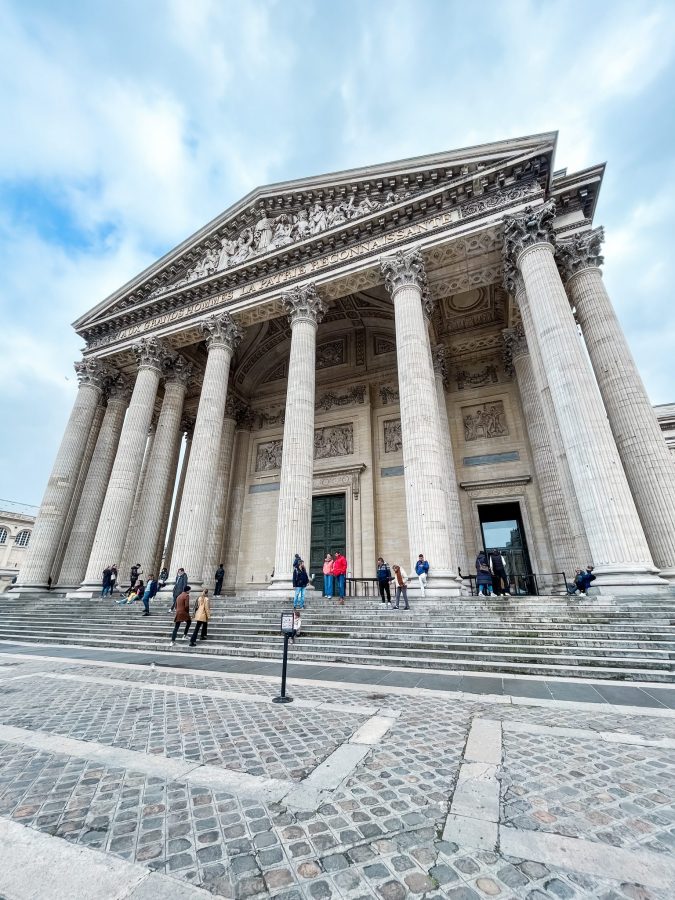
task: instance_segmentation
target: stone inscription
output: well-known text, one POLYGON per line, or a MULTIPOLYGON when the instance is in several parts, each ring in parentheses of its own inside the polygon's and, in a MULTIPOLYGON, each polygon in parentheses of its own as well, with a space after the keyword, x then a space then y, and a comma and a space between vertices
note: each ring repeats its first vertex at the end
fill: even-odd
POLYGON ((506 422, 503 401, 497 401, 464 408, 462 410, 465 440, 466 442, 503 436, 510 434, 506 422))
POLYGON ((385 453, 399 452, 402 448, 401 422, 399 418, 395 420, 389 420, 384 422, 384 447, 385 453))

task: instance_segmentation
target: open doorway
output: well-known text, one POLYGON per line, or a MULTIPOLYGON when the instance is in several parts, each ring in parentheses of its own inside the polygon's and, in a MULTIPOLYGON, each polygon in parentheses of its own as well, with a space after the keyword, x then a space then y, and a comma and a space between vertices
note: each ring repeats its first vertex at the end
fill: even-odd
POLYGON ((534 579, 530 577, 532 572, 520 507, 518 502, 479 505, 478 509, 484 550, 489 553, 493 549, 501 553, 505 560, 507 573, 511 584, 515 587, 517 593, 536 593, 534 579))

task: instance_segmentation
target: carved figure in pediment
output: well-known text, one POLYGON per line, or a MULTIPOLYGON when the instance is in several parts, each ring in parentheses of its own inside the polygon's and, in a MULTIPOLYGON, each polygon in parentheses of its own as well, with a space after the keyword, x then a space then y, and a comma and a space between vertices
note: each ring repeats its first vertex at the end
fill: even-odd
POLYGON ((327 220, 326 211, 322 204, 316 202, 312 207, 310 213, 310 230, 312 234, 319 233, 327 229, 328 225, 327 220))
POLYGON ((344 209, 345 204, 341 203, 334 207, 329 203, 327 207, 327 219, 329 228, 335 227, 340 225, 347 221, 344 209))
POLYGON ((191 275, 191 279, 198 279, 207 276, 216 270, 220 252, 218 248, 210 248, 204 255, 195 267, 191 275))
POLYGON ((365 197, 359 204, 357 208, 360 216, 366 215, 380 208, 380 203, 369 198, 370 197, 365 197))
POLYGON ((253 245, 253 231, 249 228, 245 228, 242 232, 237 241, 236 250, 231 260, 231 265, 236 265, 242 262, 251 254, 253 245))
POLYGON ((254 241, 256 252, 265 252, 268 248, 272 240, 275 220, 269 217, 266 211, 263 211, 262 216, 255 225, 254 230, 254 241))
POLYGON ((237 250, 237 243, 231 239, 226 237, 221 240, 219 257, 217 266, 218 270, 226 268, 230 265, 231 261, 237 250))
POLYGON ((293 241, 292 235, 293 225, 291 218, 287 214, 283 214, 276 219, 276 226, 270 248, 276 248, 288 245, 293 241))
POLYGON ((294 227, 294 234, 297 239, 300 240, 304 239, 310 232, 310 224, 308 218, 308 212, 304 209, 300 209, 294 227))

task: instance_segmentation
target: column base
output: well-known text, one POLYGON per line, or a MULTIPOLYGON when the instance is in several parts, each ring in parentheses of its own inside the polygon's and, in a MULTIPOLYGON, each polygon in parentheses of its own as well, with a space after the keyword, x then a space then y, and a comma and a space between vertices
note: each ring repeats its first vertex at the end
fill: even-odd
POLYGON ((660 578, 665 580, 672 586, 670 587, 675 587, 675 567, 671 567, 664 569, 660 570, 659 574, 660 578))
MULTIPOLYGON (((259 591, 258 595, 263 597, 273 595, 278 595, 293 596, 295 589, 292 583, 292 578, 290 577, 281 577, 278 579, 273 578, 266 589, 259 591)), ((305 589, 306 596, 309 597, 315 596, 316 591, 311 582, 305 589)))
POLYGON ((639 596, 670 591, 671 585, 669 581, 660 576, 656 568, 645 566, 625 567, 606 565, 608 566, 597 566, 594 570, 596 581, 592 583, 590 590, 593 594, 626 595, 639 596))
MULTIPOLYGON (((456 598, 470 593, 459 577, 451 572, 436 571, 428 576, 425 592, 425 598, 456 598)), ((422 599, 417 576, 413 574, 408 585, 408 590, 412 597, 422 599)), ((392 588, 395 588, 395 582, 392 582, 392 588)))

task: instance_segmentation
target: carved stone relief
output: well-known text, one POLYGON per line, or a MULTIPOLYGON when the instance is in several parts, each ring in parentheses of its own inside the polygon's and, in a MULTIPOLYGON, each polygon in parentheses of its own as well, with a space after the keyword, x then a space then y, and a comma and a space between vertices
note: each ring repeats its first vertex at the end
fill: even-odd
POLYGON ((462 408, 462 416, 464 428, 465 442, 488 439, 504 436, 510 434, 506 422, 503 401, 495 401, 490 403, 479 404, 462 408))
POLYGON ((286 378, 287 376, 287 361, 284 361, 272 369, 265 377, 263 383, 269 383, 286 378))
POLYGON ((366 390, 366 385, 356 385, 341 395, 334 392, 328 392, 322 395, 315 405, 316 410, 328 411, 334 407, 340 407, 355 404, 363 404, 365 400, 366 390))
POLYGON ((314 429, 314 459, 320 459, 351 455, 354 447, 353 426, 351 423, 337 426, 330 426, 314 429))
POLYGON ((343 364, 345 361, 345 343, 344 339, 340 339, 322 344, 317 347, 316 356, 316 369, 318 370, 343 364))
POLYGON ((280 469, 281 467, 283 440, 275 440, 259 444, 256 453, 256 461, 255 472, 262 472, 280 469))
POLYGON ((391 385, 380 385, 379 391, 382 405, 395 404, 399 402, 399 391, 397 386, 391 385))
POLYGON ((374 356, 377 356, 388 353, 395 352, 396 348, 395 342, 392 338, 378 335, 375 335, 374 340, 374 356))
POLYGON ((499 379, 497 365, 490 363, 482 366, 478 365, 469 365, 456 371, 455 376, 458 390, 463 390, 467 388, 483 386, 492 383, 497 383, 499 379))
POLYGON ((384 422, 384 453, 399 452, 402 448, 401 422, 399 418, 395 420, 388 420, 384 422))

